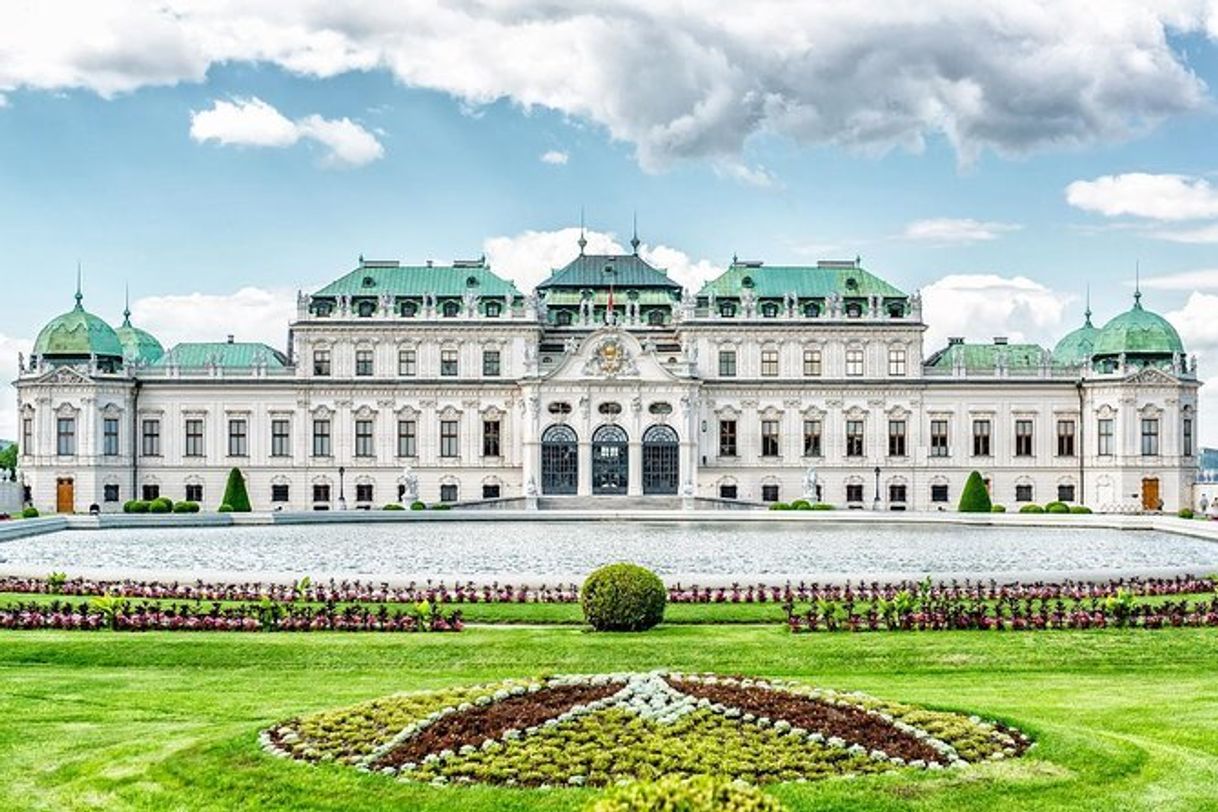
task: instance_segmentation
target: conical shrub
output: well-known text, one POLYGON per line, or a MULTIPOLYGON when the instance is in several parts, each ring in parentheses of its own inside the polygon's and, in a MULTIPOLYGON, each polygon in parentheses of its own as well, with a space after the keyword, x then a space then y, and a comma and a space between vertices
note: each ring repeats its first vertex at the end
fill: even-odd
POLYGON ((238 468, 233 468, 229 474, 223 498, 222 505, 228 506, 232 512, 251 512, 251 506, 244 478, 238 468))
POLYGON ((974 470, 969 476, 962 491, 958 508, 959 512, 975 512, 990 513, 992 509, 991 499, 981 474, 974 470))

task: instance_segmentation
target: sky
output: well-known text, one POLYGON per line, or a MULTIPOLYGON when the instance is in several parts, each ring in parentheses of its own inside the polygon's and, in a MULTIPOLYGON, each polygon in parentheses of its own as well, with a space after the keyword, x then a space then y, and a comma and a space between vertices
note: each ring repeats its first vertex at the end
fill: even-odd
MULTIPOLYGON (((1087 288, 1098 325, 1130 306, 1137 267, 1146 306, 1169 316, 1201 363, 1204 415, 1218 410, 1218 0, 924 0, 905 3, 759 0, 745 4, 616 0, 559 4, 529 0, 457 0, 405 3, 241 0, 8 0, 0 6, 0 276, 10 304, 0 322, 0 376, 9 381, 43 323, 72 305, 77 262, 83 267, 85 306, 118 324, 129 287, 134 321, 165 342, 236 337, 284 345, 297 289, 311 290, 352 269, 359 256, 415 262, 487 256, 495 269, 527 289, 575 255, 581 209, 593 251, 626 246, 636 212, 643 254, 690 288, 720 272, 734 256, 793 264, 860 256, 868 269, 925 300, 928 354, 954 335, 1052 343, 1082 322, 1087 288)), ((15 392, 0 400, 0 438, 15 434, 15 392)), ((1218 416, 1202 422, 1201 441, 1218 446, 1218 416)))

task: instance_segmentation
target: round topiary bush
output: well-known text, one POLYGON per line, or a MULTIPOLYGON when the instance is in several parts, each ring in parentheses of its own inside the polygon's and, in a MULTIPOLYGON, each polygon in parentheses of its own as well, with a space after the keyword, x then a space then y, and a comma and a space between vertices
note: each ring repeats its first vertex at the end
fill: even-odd
POLYGON ((412 510, 418 511, 426 509, 426 505, 423 501, 416 500, 411 503, 410 508, 412 510))
POLYGON ((198 513, 200 508, 198 502, 188 501, 183 501, 175 504, 173 508, 173 513, 184 514, 198 513))
POLYGON ((37 508, 30 506, 22 509, 21 514, 22 518, 37 518, 40 514, 37 508))
POLYGON ((1004 505, 998 504, 992 504, 990 512, 993 513, 1005 513, 1006 509, 1004 505))
POLYGON ((791 510, 811 510, 812 508, 811 504, 806 499, 797 499, 790 503, 791 510))
POLYGON ((1062 502, 1057 501, 1046 503, 1045 508, 1045 512, 1055 514, 1067 514, 1071 512, 1069 506, 1062 502))
POLYGON ((597 631, 643 631, 653 627, 662 621, 668 593, 661 579, 648 569, 631 563, 621 562, 600 567, 588 576, 581 590, 581 603, 585 619, 597 631))
POLYGON ((226 513, 233 512, 233 507, 227 503, 223 503, 218 507, 218 512, 222 513, 226 513))
POLYGON ((169 513, 172 511, 172 507, 168 505, 164 502, 158 499, 153 501, 149 505, 149 513, 162 514, 169 513))
POLYGON ((1069 512, 1072 514, 1091 514, 1093 511, 1088 507, 1081 505, 1075 505, 1070 507, 1069 512))
POLYGON ((136 500, 131 503, 131 508, 130 513, 137 514, 141 514, 148 513, 150 508, 149 502, 142 500, 136 500))
POLYGON ((1020 513, 1033 514, 1042 514, 1045 512, 1044 508, 1036 504, 1030 503, 1022 506, 1019 510, 1020 513))
POLYGON ((632 782, 615 787, 585 808, 587 812, 782 812, 786 808, 778 799, 743 781, 710 775, 683 776, 669 775, 652 782, 632 782))
POLYGON ((401 511, 405 509, 400 503, 388 503, 384 505, 383 510, 388 511, 401 511))
POLYGON ((958 506, 958 512, 973 512, 986 513, 991 512, 992 505, 989 493, 981 474, 977 471, 972 471, 969 476, 963 488, 958 506))
POLYGON ((451 509, 451 505, 447 503, 435 503, 428 509, 435 511, 446 511, 451 509))
POLYGON ((778 510, 776 511, 791 510, 793 506, 788 503, 782 502, 774 502, 769 505, 769 510, 778 510))

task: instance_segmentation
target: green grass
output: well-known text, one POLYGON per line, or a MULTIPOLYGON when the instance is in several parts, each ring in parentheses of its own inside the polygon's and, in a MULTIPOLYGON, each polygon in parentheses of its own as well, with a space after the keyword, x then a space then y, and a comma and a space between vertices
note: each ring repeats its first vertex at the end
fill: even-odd
POLYGON ((892 776, 770 788, 793 809, 1038 810, 1197 810, 1218 808, 1212 790, 1218 779, 1218 629, 1025 633, 893 633, 790 636, 781 626, 667 626, 639 635, 596 635, 572 628, 475 628, 458 635, 267 634, 0 632, 0 793, 4 809, 231 810, 235 809, 430 810, 578 809, 594 791, 419 787, 335 766, 313 767, 266 757, 256 748, 256 731, 273 721, 394 692, 546 672, 666 668, 795 677, 823 685, 994 716, 1021 726, 1040 741, 1027 759, 943 776, 892 776))

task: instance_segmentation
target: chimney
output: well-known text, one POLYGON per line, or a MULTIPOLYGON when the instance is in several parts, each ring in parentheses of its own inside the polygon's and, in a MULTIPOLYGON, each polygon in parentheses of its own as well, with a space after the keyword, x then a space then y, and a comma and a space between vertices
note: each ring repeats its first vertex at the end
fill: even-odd
POLYGON ((1005 336, 997 336, 993 338, 994 345, 1004 346, 1008 344, 1008 338, 1005 336))

